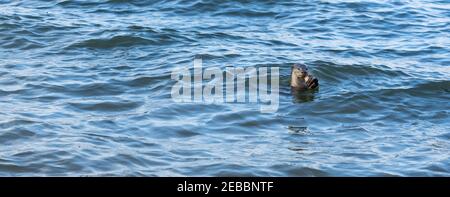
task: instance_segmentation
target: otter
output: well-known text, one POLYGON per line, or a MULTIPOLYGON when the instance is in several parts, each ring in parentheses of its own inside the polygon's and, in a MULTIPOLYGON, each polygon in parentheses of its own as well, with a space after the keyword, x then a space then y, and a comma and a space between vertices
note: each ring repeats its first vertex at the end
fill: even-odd
POLYGON ((292 90, 309 90, 317 88, 319 84, 317 78, 308 73, 308 69, 306 65, 302 64, 295 64, 292 66, 291 75, 291 81, 290 85, 292 90))

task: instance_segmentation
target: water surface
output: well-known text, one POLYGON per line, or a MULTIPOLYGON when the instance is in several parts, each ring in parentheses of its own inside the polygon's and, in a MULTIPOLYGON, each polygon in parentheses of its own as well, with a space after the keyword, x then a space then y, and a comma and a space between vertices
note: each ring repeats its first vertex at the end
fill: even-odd
POLYGON ((325 1, 217 1, 213 0, 141 1, 113 0, 81 1, 50 1, 0 0, 0 176, 450 176, 450 1, 423 0, 355 1, 349 0, 325 1), (280 107, 276 113, 262 114, 258 104, 211 104, 174 103, 169 94, 174 82, 170 77, 172 69, 179 66, 192 66, 193 57, 203 56, 204 67, 247 66, 280 67, 280 107), (298 62, 307 63, 315 76, 319 77, 321 86, 319 91, 292 97, 289 87, 290 64, 298 62))

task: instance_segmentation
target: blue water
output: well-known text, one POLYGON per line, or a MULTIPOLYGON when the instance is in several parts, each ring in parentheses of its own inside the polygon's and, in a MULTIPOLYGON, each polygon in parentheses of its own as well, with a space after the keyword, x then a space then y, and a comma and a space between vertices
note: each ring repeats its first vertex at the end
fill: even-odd
POLYGON ((450 176, 450 1, 414 0, 358 1, 354 0, 254 1, 183 0, 173 1, 129 1, 125 0, 59 1, 0 0, 0 176, 450 176), (202 56, 204 67, 253 66, 280 67, 280 106, 276 113, 260 113, 260 105, 249 103, 206 104, 202 103, 174 103, 169 94, 174 82, 170 75, 174 67, 191 66, 194 56, 202 56), (306 63, 320 82, 320 89, 315 92, 292 96, 289 86, 290 65, 297 62, 306 63))

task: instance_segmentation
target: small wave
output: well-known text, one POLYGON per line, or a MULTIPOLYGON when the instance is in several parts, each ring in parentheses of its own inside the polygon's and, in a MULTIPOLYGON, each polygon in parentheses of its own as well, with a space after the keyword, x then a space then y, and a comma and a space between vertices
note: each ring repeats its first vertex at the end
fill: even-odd
POLYGON ((374 1, 364 1, 360 2, 346 1, 331 1, 333 2, 327 1, 321 1, 321 4, 327 5, 333 5, 334 7, 341 8, 349 8, 356 11, 361 12, 367 11, 371 9, 388 8, 392 7, 392 5, 387 4, 383 3, 379 3, 374 1))
POLYGON ((133 0, 107 0, 106 3, 116 4, 129 3, 136 2, 133 0))
POLYGON ((370 76, 375 76, 380 79, 394 79, 400 77, 409 77, 410 75, 400 70, 393 70, 386 67, 380 68, 372 66, 357 64, 345 65, 341 65, 329 62, 321 61, 316 61, 312 63, 314 66, 313 73, 317 75, 320 79, 324 80, 328 80, 332 82, 341 82, 350 80, 357 81, 354 79, 362 79, 366 78, 370 76))
POLYGON ((445 48, 441 47, 433 46, 428 46, 424 48, 417 47, 419 48, 411 49, 403 49, 393 48, 381 49, 375 52, 374 54, 382 56, 401 57, 423 56, 431 54, 436 54, 437 51, 445 51, 445 48))
POLYGON ((248 38, 242 37, 244 36, 236 35, 232 34, 223 32, 216 32, 210 33, 196 32, 196 34, 195 34, 198 39, 219 39, 236 40, 244 40, 248 38))
POLYGON ((4 129, 14 127, 18 125, 29 125, 36 124, 40 123, 35 121, 23 119, 17 119, 15 120, 9 121, 0 123, 0 128, 4 129))
POLYGON ((60 1, 56 4, 57 6, 68 7, 79 8, 81 6, 97 6, 105 2, 97 1, 89 1, 71 0, 62 0, 64 1, 60 1))
POLYGON ((450 81, 428 81, 425 83, 421 83, 410 88, 400 89, 384 89, 380 91, 383 91, 381 95, 386 95, 391 96, 400 94, 404 94, 413 96, 424 97, 432 96, 437 98, 440 95, 442 95, 449 99, 450 99, 450 96, 448 96, 450 92, 450 81))
POLYGON ((106 83, 92 83, 90 84, 74 84, 62 85, 42 84, 36 85, 28 84, 27 87, 38 89, 44 89, 50 93, 60 93, 68 95, 79 96, 96 96, 117 95, 121 94, 125 91, 119 86, 114 85, 106 83))
POLYGON ((163 75, 165 76, 142 76, 125 82, 125 85, 132 87, 149 87, 153 84, 159 82, 163 80, 169 80, 170 76, 169 76, 163 75))
POLYGON ((200 135, 202 134, 194 130, 188 126, 180 125, 176 125, 178 126, 155 126, 153 129, 154 132, 155 130, 154 136, 158 138, 170 138, 174 137, 179 138, 186 138, 200 135))
POLYGON ((278 15, 279 14, 274 12, 268 11, 260 11, 248 9, 234 9, 226 11, 218 12, 217 12, 213 15, 218 16, 224 16, 243 17, 259 17, 257 18, 266 17, 274 17, 278 15))
POLYGON ((0 96, 15 95, 20 95, 24 94, 27 90, 26 89, 10 90, 1 90, 0 88, 0 96))
POLYGON ((142 4, 148 4, 152 3, 152 1, 148 1, 130 0, 101 0, 93 1, 75 0, 64 0, 59 2, 55 5, 66 7, 75 7, 80 6, 93 7, 105 5, 118 5, 125 4, 129 5, 142 4))
POLYGON ((140 37, 138 36, 115 36, 111 38, 97 39, 90 39, 79 42, 72 44, 67 47, 68 49, 79 48, 104 49, 110 49, 118 47, 130 47, 142 45, 159 45, 163 43, 163 41, 157 41, 140 37))
MULTIPOLYGON (((309 167, 301 166, 281 165, 275 165, 271 167, 274 171, 280 171, 280 170, 285 173, 284 176, 297 177, 299 176, 304 177, 314 177, 325 176, 329 176, 328 173, 320 169, 313 168, 309 167)), ((295 150, 293 151, 297 151, 299 150, 295 150)))
POLYGON ((127 27, 129 28, 128 29, 132 30, 133 31, 145 32, 150 33, 158 33, 155 29, 148 27, 137 25, 131 25, 127 27))
POLYGON ((43 44, 26 38, 22 38, 18 37, 20 38, 15 38, 1 45, 3 48, 10 49, 15 49, 26 50, 31 49, 47 47, 43 44))
POLYGON ((110 112, 126 111, 130 110, 135 109, 142 105, 144 103, 132 101, 119 101, 111 102, 113 101, 109 102, 89 103, 68 103, 68 105, 79 110, 88 111, 110 112))
POLYGON ((26 129, 18 128, 13 128, 15 129, 5 130, 0 133, 0 143, 5 145, 8 144, 13 143, 13 141, 20 140, 22 141, 26 139, 23 138, 30 138, 36 135, 34 132, 26 129))
MULTIPOLYGON (((16 29, 20 29, 21 25, 16 23, 13 23, 4 22, 0 23, 0 32, 7 31, 15 30, 16 29)), ((5 20, 9 18, 4 17, 6 18, 5 20)))

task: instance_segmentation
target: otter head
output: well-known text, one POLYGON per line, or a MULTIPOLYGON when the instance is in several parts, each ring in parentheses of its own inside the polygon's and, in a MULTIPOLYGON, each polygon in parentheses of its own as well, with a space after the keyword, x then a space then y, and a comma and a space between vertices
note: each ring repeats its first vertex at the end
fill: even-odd
POLYGON ((292 76, 294 76, 299 79, 304 79, 308 74, 308 69, 306 65, 302 64, 294 64, 292 67, 292 76))

